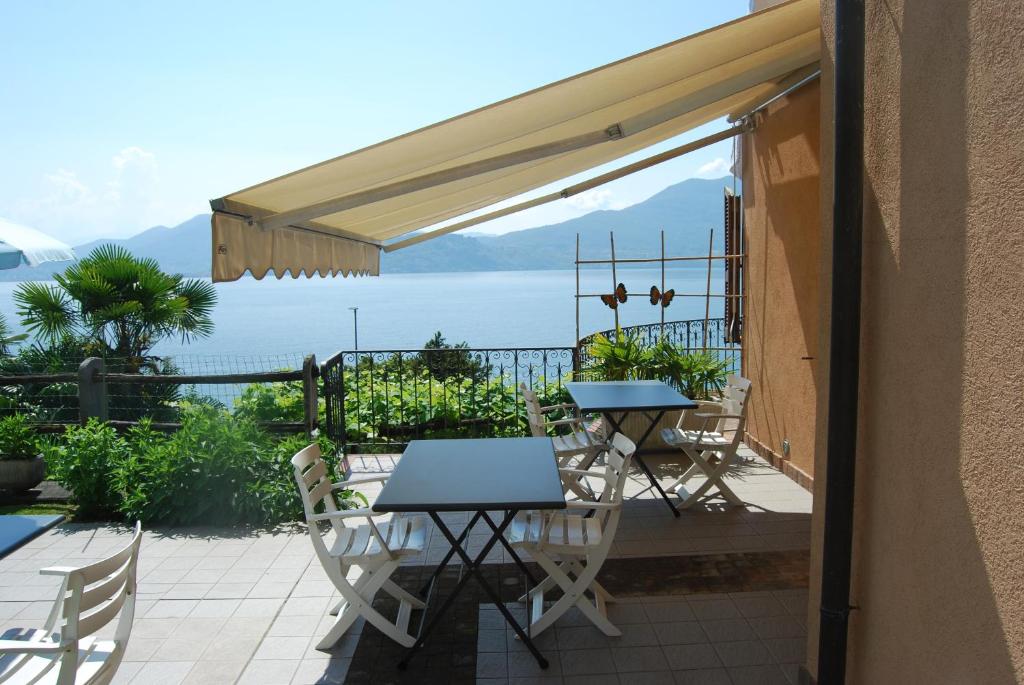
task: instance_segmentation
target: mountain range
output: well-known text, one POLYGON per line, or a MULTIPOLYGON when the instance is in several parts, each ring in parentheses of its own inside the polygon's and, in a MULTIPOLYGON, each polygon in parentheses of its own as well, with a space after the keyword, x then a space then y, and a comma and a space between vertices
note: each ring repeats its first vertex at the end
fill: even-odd
MULTIPOLYGON (((482 234, 451 234, 382 256, 381 272, 391 273, 561 269, 574 268, 576 234, 580 234, 580 256, 584 259, 606 259, 610 255, 609 232, 615 232, 616 257, 657 257, 660 253, 660 231, 665 230, 666 256, 694 256, 707 254, 710 228, 718 228, 714 234, 715 251, 721 253, 723 188, 731 183, 731 177, 716 179, 690 179, 668 187, 644 201, 619 210, 599 210, 564 222, 493 236, 482 234)), ((82 257, 101 244, 121 244, 136 256, 155 258, 165 271, 191 276, 208 276, 210 272, 210 216, 202 213, 174 227, 156 226, 127 239, 101 239, 74 247, 82 257)), ((0 272, 2 281, 47 280, 66 267, 66 263, 48 263, 37 267, 24 267, 0 272)))

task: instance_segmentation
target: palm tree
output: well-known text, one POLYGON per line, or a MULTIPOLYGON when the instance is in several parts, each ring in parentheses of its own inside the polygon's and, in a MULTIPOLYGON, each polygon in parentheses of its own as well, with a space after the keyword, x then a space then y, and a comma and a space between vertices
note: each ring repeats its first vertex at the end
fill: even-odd
POLYGON ((13 294, 24 327, 44 341, 51 344, 69 336, 82 337, 97 343, 108 355, 121 361, 128 372, 136 372, 158 360, 150 354, 152 347, 165 338, 179 335, 183 342, 210 335, 214 328, 210 315, 216 302, 216 293, 211 283, 163 272, 155 260, 137 258, 121 246, 105 245, 95 249, 86 257, 54 276, 55 284, 28 282, 18 285, 13 294))
POLYGON ((10 353, 11 345, 16 342, 20 342, 26 339, 28 335, 24 333, 20 334, 12 334, 8 323, 3 314, 0 314, 0 357, 7 357, 10 353))

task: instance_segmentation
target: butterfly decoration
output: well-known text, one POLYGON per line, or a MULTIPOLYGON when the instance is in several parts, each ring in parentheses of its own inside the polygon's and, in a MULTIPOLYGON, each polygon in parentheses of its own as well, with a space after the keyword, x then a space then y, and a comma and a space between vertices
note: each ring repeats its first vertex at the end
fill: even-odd
POLYGON ((667 289, 664 293, 660 292, 657 286, 652 286, 650 292, 650 301, 652 305, 656 305, 660 303, 663 308, 667 308, 671 303, 675 295, 674 289, 667 289))
POLYGON ((619 303, 624 303, 627 301, 628 297, 626 289, 623 283, 619 283, 616 288, 614 294, 604 294, 600 295, 601 301, 610 308, 616 310, 619 303))

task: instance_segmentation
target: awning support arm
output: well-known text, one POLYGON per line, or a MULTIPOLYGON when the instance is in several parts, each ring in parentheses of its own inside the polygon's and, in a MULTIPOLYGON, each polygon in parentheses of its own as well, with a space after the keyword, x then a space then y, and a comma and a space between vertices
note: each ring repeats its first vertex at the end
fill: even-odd
POLYGON ((391 252, 435 238, 560 199, 565 199, 626 176, 676 158, 691 152, 751 130, 752 126, 749 120, 742 120, 740 124, 627 165, 555 192, 551 193, 435 230, 428 233, 419 234, 398 242, 384 246, 384 252, 391 252))
POLYGON ((356 207, 468 178, 489 172, 570 152, 622 137, 622 131, 617 124, 603 130, 584 134, 465 164, 321 202, 296 209, 271 215, 258 221, 263 230, 275 230, 295 223, 307 221, 356 207))

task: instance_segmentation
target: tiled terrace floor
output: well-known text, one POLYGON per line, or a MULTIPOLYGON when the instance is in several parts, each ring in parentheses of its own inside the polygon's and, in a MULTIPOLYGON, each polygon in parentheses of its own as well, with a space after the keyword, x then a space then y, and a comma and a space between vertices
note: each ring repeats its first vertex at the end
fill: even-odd
MULTIPOLYGON (((734 469, 731 485, 750 505, 738 509, 709 505, 674 519, 662 501, 654 499, 640 475, 632 481, 613 555, 619 575, 644 580, 630 569, 645 567, 654 576, 627 593, 619 609, 647 627, 628 629, 628 641, 657 639, 657 644, 635 644, 653 655, 645 663, 659 666, 641 675, 620 668, 624 645, 611 648, 611 671, 606 656, 595 658, 605 672, 587 682, 661 682, 672 676, 679 682, 777 682, 791 675, 803 628, 802 594, 807 572, 788 573, 785 584, 771 586, 768 594, 710 596, 714 583, 678 590, 659 584, 670 555, 704 555, 692 563, 704 566, 693 577, 716 579, 721 564, 745 567, 741 551, 793 567, 806 565, 806 554, 783 553, 778 550, 807 550, 809 543, 811 495, 756 458, 734 469), (672 621, 656 620, 645 607, 654 602, 676 602, 672 621), (702 616, 694 602, 707 602, 699 607, 733 607, 702 616)), ((115 683, 289 683, 344 682, 356 652, 373 643, 354 631, 330 654, 313 647, 332 620, 325 613, 337 595, 319 567, 304 529, 297 526, 268 531, 181 529, 147 531, 141 556, 137 614, 129 649, 115 683)), ((37 574, 45 566, 85 563, 108 554, 125 543, 126 529, 110 525, 67 524, 55 528, 0 561, 0 621, 4 628, 38 626, 48 613, 56 588, 53 578, 37 574)), ((515 644, 502 655, 490 627, 487 605, 474 605, 471 630, 481 629, 479 652, 442 680, 453 682, 470 672, 515 680, 519 661, 515 644)), ((585 638, 569 616, 547 639, 567 664, 585 656, 567 653, 594 648, 609 654, 607 646, 561 639, 563 634, 585 638)), ((436 563, 446 550, 440 537, 432 535, 427 551, 412 566, 436 563)), ((385 469, 394 463, 388 458, 372 458, 355 465, 357 470, 385 469)), ((649 461, 668 481, 677 468, 668 457, 649 461)), ((726 578, 724 589, 761 590, 760 586, 726 578)), ((580 671, 565 667, 545 674, 555 682, 580 671)), ((481 544, 484 535, 474 535, 470 546, 481 544)))

